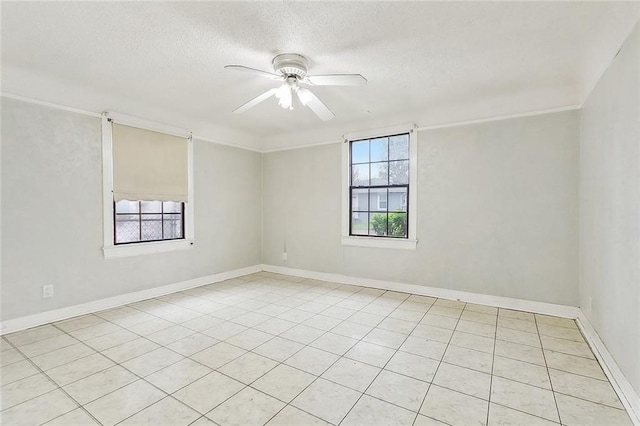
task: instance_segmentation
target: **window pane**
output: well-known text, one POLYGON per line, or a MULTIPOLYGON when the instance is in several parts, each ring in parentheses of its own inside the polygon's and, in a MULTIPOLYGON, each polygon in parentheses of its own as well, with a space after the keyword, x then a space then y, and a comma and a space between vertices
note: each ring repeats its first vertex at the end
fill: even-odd
POLYGON ((387 231, 387 213, 372 213, 370 221, 369 232, 370 235, 382 236, 386 235, 387 231))
POLYGON ((407 212, 407 188, 389 188, 388 203, 388 210, 391 212, 398 211, 407 212))
POLYGON ((398 237, 407 237, 407 213, 389 213, 389 222, 388 226, 389 232, 389 236, 398 237))
POLYGON ((116 213, 138 213, 139 201, 134 201, 122 200, 115 203, 116 205, 116 213))
POLYGON ((173 239, 182 237, 182 222, 181 215, 176 214, 174 215, 164 215, 163 223, 164 233, 164 239, 173 239))
POLYGON ((408 133, 403 135, 395 136, 389 138, 389 160, 401 160, 409 158, 409 137, 408 133))
POLYGON ((368 189, 353 189, 352 192, 351 208, 352 212, 359 211, 367 211, 368 209, 369 200, 368 189))
POLYGON ((371 162, 382 161, 386 161, 388 158, 388 138, 384 138, 372 139, 370 148, 371 154, 371 162))
POLYGON ((369 213, 352 213, 351 234, 356 235, 368 235, 368 221, 369 213))
POLYGON ((141 201, 141 209, 142 213, 161 213, 162 211, 162 202, 160 201, 141 201))
POLYGON ((352 175, 351 186, 369 186, 369 164, 362 164, 360 165, 352 165, 352 175))
POLYGON ((170 201, 168 202, 163 202, 163 212, 166 213, 181 213, 182 211, 182 203, 180 202, 176 202, 170 201))
POLYGON ((387 162, 383 163, 371 163, 371 186, 380 185, 388 185, 388 171, 389 167, 387 162))
POLYGON ((142 215, 142 240, 148 241, 153 240, 162 240, 162 215, 142 215))
POLYGON ((389 185, 400 184, 408 184, 409 166, 409 160, 403 161, 395 161, 389 162, 389 185))
POLYGON ((387 188, 382 189, 371 189, 370 201, 369 210, 373 212, 380 211, 387 212, 387 188))
POLYGON ((369 162, 369 142, 367 139, 366 141, 352 142, 351 145, 351 156, 352 156, 351 160, 352 164, 369 162))
POLYGON ((139 230, 139 215, 116 215, 115 226, 115 243, 124 243, 138 241, 140 237, 139 230))

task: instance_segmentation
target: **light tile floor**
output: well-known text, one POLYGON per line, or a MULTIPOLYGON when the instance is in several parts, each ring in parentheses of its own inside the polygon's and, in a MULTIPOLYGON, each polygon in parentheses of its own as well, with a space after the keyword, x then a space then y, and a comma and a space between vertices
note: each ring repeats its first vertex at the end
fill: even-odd
POLYGON ((631 421, 573 320, 434 298, 265 273, 259 273, 6 335, 1 339, 1 424, 6 425, 246 425, 508 425, 631 425, 631 421))

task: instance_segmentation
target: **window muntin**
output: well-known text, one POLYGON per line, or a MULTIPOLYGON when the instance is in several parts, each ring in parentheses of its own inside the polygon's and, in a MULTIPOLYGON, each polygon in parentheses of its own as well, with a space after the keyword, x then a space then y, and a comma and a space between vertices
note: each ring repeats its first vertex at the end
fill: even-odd
POLYGON ((136 201, 122 200, 114 203, 114 244, 118 245, 145 242, 185 239, 184 214, 184 203, 168 201, 136 201))
POLYGON ((408 205, 409 183, 409 132, 397 135, 351 141, 349 146, 350 190, 350 214, 349 235, 394 238, 408 238, 408 205))

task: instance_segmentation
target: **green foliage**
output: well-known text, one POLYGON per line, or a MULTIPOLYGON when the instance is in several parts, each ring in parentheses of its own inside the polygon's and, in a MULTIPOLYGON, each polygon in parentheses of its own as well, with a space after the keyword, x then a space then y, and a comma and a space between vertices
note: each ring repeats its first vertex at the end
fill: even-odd
MULTIPOLYGON (((388 226, 389 236, 400 237, 405 237, 407 230, 407 217, 406 213, 398 212, 393 212, 388 215, 389 220, 388 226)), ((371 217, 371 227, 376 235, 387 235, 387 214, 376 214, 371 217)))

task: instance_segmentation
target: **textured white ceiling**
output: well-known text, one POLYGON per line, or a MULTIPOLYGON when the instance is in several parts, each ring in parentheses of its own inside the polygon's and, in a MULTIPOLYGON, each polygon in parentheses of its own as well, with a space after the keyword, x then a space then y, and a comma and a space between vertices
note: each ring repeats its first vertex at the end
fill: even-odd
POLYGON ((242 2, 2 2, 2 91, 93 111, 111 110, 193 129, 194 133, 231 143, 267 149, 306 144, 339 138, 345 132, 413 122, 423 125, 475 119, 580 104, 614 56, 640 14, 640 2, 348 2, 242 2), (282 52, 302 53, 311 60, 310 73, 362 73, 370 83, 364 87, 315 87, 314 92, 337 114, 333 121, 321 122, 307 109, 283 110, 271 99, 242 115, 231 114, 231 110, 278 83, 223 70, 224 64, 240 64, 271 71, 271 57, 282 52))

